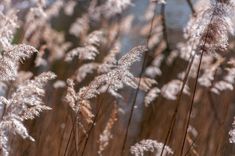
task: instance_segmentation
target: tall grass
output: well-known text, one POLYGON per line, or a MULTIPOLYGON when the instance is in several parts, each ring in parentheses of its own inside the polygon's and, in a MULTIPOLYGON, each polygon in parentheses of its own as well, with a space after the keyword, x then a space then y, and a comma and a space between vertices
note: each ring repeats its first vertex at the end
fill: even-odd
MULTIPOLYGON (((168 5, 168 0, 150 0, 144 14, 138 16, 130 9, 137 8, 139 4, 134 0, 92 0, 88 1, 62 0, 49 1, 43 0, 26 1, 22 0, 1 0, 0 5, 0 133, 0 143, 1 155, 6 156, 55 156, 91 156, 96 155, 111 156, 121 156, 130 155, 139 156, 150 155, 165 156, 169 155, 182 156, 192 155, 201 156, 231 156, 235 154, 233 149, 235 140, 234 117, 235 112, 234 99, 235 66, 234 49, 234 16, 235 4, 233 0, 199 0, 194 3, 190 0, 183 1, 191 11, 190 19, 183 30, 173 29, 169 26, 168 5)), ((174 15, 176 19, 180 19, 179 15, 174 15)))

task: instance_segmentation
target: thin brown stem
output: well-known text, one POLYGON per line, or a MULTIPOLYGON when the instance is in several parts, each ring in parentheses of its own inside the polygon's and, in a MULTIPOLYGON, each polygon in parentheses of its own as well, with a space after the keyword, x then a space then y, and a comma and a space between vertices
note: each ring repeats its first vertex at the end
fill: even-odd
POLYGON ((196 12, 193 5, 191 0, 185 0, 187 1, 187 5, 188 4, 193 16, 196 16, 196 12))
POLYGON ((62 156, 66 156, 67 151, 70 143, 71 138, 72 138, 73 131, 75 124, 75 122, 72 118, 72 126, 69 137, 68 141, 66 145, 64 155, 62 156))
POLYGON ((162 21, 163 33, 163 37, 166 43, 166 50, 170 50, 170 47, 168 37, 167 27, 166 23, 165 12, 166 5, 165 4, 161 4, 161 15, 162 21))
MULTIPOLYGON (((95 115, 95 116, 90 129, 89 128, 88 134, 85 141, 85 144, 82 150, 82 154, 80 155, 84 156, 83 155, 85 152, 88 141, 91 133, 94 128, 96 121, 97 123, 99 113, 101 108, 101 104, 100 103, 102 103, 104 99, 104 97, 101 101, 100 99, 100 102, 98 102, 98 106, 97 110, 98 109, 96 114, 95 115)), ((120 35, 121 31, 121 27, 119 26, 117 31, 117 35, 115 37, 114 41, 117 40, 118 40, 118 38, 120 35)), ((111 84, 111 82, 106 89, 104 93, 107 93, 111 84)), ((118 14, 118 20, 116 21, 120 22, 121 18, 121 16, 122 15, 118 14)), ((114 42, 112 42, 111 45, 114 45, 114 42)))
POLYGON ((201 64, 203 56, 204 51, 202 51, 200 55, 200 59, 199 64, 197 70, 197 74, 194 86, 193 94, 192 99, 190 105, 189 113, 188 114, 187 119, 186 126, 183 139, 183 143, 181 147, 180 155, 183 155, 183 151, 186 140, 187 132, 188 126, 189 128, 190 119, 192 111, 194 101, 196 92, 197 86, 199 75, 200 70, 201 66, 201 64))
MULTIPOLYGON (((199 75, 200 70, 201 66, 201 64, 204 52, 205 52, 205 50, 201 50, 200 58, 198 67, 197 72, 196 79, 195 81, 193 93, 192 100, 191 100, 189 112, 187 117, 186 126, 183 139, 183 143, 181 147, 180 155, 183 155, 184 147, 186 140, 187 132, 188 126, 189 128, 190 119, 192 111, 194 101, 196 92, 197 86, 199 75)), ((211 19, 209 23, 211 23, 211 22, 213 19, 213 14, 214 14, 213 12, 211 19)), ((208 30, 206 33, 206 39, 208 36, 208 30)), ((206 42, 206 40, 205 40, 203 45, 205 46, 206 42)))
POLYGON ((85 152, 88 142, 89 138, 94 127, 97 121, 101 106, 102 105, 98 105, 98 109, 94 119, 92 123, 91 127, 88 132, 88 135, 85 141, 83 149, 81 153, 81 156, 83 156, 85 152))
POLYGON ((188 79, 189 74, 194 60, 195 54, 191 56, 189 64, 187 65, 186 74, 183 80, 183 83, 180 91, 179 96, 177 99, 176 105, 173 116, 172 115, 170 126, 168 130, 167 135, 164 141, 164 145, 162 149, 161 154, 160 156, 164 155, 163 154, 163 152, 168 141, 168 140, 170 137, 172 133, 175 123, 176 119, 176 115, 177 115, 180 104, 181 99, 183 94, 183 91, 185 87, 186 83, 188 79))
POLYGON ((189 148, 186 152, 184 156, 187 156, 190 152, 191 148, 196 144, 197 139, 198 138, 194 139, 189 148))
MULTIPOLYGON (((183 139, 183 143, 181 147, 180 155, 183 155, 184 147, 186 140, 187 132, 188 126, 189 128, 190 119, 192 111, 193 105, 195 98, 195 97, 197 86, 199 75, 200 70, 201 66, 202 59, 203 57, 204 52, 205 54, 205 49, 201 49, 200 52, 199 64, 198 66, 196 78, 193 92, 192 100, 191 100, 189 112, 187 118, 185 132, 183 133, 184 135, 183 139)), ((203 46, 201 47, 204 47, 206 45, 207 39, 209 36, 209 32, 207 29, 205 37, 205 39, 201 41, 203 41, 203 46)), ((209 24, 211 23, 214 17, 215 11, 216 10, 214 10, 211 17, 209 24)), ((216 4, 217 6, 217 3, 216 4)))
MULTIPOLYGON (((141 69, 141 73, 140 71, 139 78, 137 88, 134 95, 134 99, 131 105, 131 109, 130 114, 128 118, 127 128, 126 129, 124 135, 124 140, 122 145, 121 154, 122 155, 124 155, 126 142, 127 142, 127 138, 129 133, 129 130, 131 122, 133 116, 134 110, 136 103, 137 97, 140 87, 141 80, 145 67, 145 65, 147 61, 147 55, 146 53, 148 52, 145 52, 144 55, 143 64, 142 62, 141 69)), ((147 48, 149 43, 149 42, 152 32, 154 20, 156 10, 156 6, 154 9, 154 13, 152 18, 151 20, 151 24, 149 33, 147 39, 147 48)), ((157 3, 153 3, 154 5, 157 3)))

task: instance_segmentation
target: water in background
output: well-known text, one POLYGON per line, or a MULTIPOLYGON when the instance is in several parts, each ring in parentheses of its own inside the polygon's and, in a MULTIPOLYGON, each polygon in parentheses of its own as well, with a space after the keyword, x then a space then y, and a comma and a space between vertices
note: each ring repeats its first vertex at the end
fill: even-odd
MULTIPOLYGON (((174 36, 176 35, 179 39, 179 35, 183 36, 181 32, 186 25, 191 15, 191 11, 186 0, 166 0, 167 2, 165 10, 166 11, 166 15, 167 29, 170 30, 172 35, 169 40, 173 40, 171 38, 175 39, 174 36)), ((149 0, 132 0, 133 4, 134 5, 129 8, 128 13, 134 14, 135 18, 134 23, 139 23, 143 21, 145 12, 148 6, 149 2, 149 0)), ((144 40, 138 40, 130 34, 126 33, 121 39, 122 45, 122 55, 127 51, 133 47, 134 45, 143 44, 144 44, 144 40)), ((159 4, 157 9, 158 15, 160 11, 160 6, 159 4)), ((198 0, 192 0, 193 4, 194 3, 198 0)))
MULTIPOLYGON (((186 24, 191 14, 191 12, 186 0, 166 0, 167 2, 166 9, 167 23, 167 27, 173 29, 182 29, 186 24)), ((134 6, 130 8, 130 12, 132 12, 141 20, 142 17, 143 19, 144 12, 146 9, 149 2, 149 0, 133 0, 134 6)), ((195 3, 197 1, 195 0, 191 0, 195 3)))

